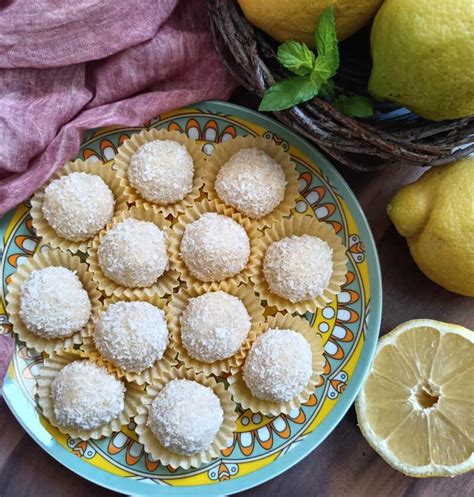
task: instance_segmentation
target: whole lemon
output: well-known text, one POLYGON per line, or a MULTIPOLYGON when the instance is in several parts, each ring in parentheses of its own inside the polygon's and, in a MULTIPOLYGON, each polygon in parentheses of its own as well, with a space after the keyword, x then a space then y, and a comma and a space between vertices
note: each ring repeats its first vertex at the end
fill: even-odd
POLYGON ((334 6, 337 35, 340 41, 346 39, 364 26, 373 16, 383 0, 238 0, 240 7, 249 21, 275 39, 281 42, 288 40, 293 40, 306 43, 314 48, 314 34, 319 16, 330 6, 334 6))
POLYGON ((468 158, 445 166, 432 168, 415 182, 401 189, 393 198, 388 207, 388 213, 398 232, 407 239, 408 245, 413 258, 422 272, 431 279, 448 290, 467 296, 474 296, 474 158, 468 158))
POLYGON ((472 0, 386 0, 375 17, 371 33, 371 47, 373 66, 369 82, 369 92, 376 98, 390 100, 408 108, 427 119, 435 120, 454 119, 474 114, 474 6, 472 0))

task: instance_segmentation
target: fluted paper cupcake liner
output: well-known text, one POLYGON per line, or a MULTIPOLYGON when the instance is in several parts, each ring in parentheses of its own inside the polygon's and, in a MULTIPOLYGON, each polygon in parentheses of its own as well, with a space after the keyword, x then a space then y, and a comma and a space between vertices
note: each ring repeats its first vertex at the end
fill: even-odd
MULTIPOLYGON (((223 202, 219 197, 215 189, 215 182, 220 169, 230 158, 240 150, 250 148, 255 148, 260 149, 281 165, 287 181, 284 198, 276 208, 270 213, 259 219, 247 218, 259 228, 272 226, 274 223, 291 214, 291 210, 295 206, 298 195, 298 174, 289 154, 283 150, 283 148, 272 140, 266 139, 262 137, 254 137, 250 136, 244 137, 240 136, 232 140, 228 140, 222 143, 217 144, 212 155, 208 158, 206 167, 204 171, 204 190, 211 200, 218 199, 223 202)), ((242 217, 246 218, 245 214, 241 213, 242 217)), ((234 210, 239 211, 235 207, 234 210)))
POLYGON ((63 433, 67 434, 74 438, 78 438, 83 440, 94 439, 98 439, 109 436, 114 432, 119 431, 121 427, 129 423, 130 419, 137 413, 143 391, 140 387, 132 383, 125 382, 126 391, 124 401, 124 409, 119 416, 102 426, 92 430, 83 430, 60 425, 54 413, 54 407, 51 395, 51 383, 64 366, 72 362, 78 360, 88 360, 84 356, 84 354, 79 352, 62 351, 53 354, 45 360, 37 378, 37 385, 38 403, 49 422, 63 433))
POLYGON ((210 363, 204 362, 192 357, 187 351, 182 342, 180 330, 180 321, 182 314, 188 303, 190 298, 195 298, 207 292, 203 289, 199 289, 194 286, 187 289, 182 289, 172 297, 170 304, 170 329, 171 347, 178 352, 178 359, 184 363, 185 367, 194 369, 197 372, 202 372, 206 375, 214 374, 218 375, 224 372, 228 372, 233 368, 240 367, 243 363, 251 344, 255 339, 264 320, 264 309, 261 305, 259 299, 250 288, 242 285, 237 287, 224 281, 221 283, 215 283, 210 286, 208 291, 212 292, 219 291, 223 291, 239 298, 244 305, 251 319, 251 327, 248 335, 237 353, 228 358, 210 363))
MULTIPOLYGON (((345 246, 329 224, 321 222, 310 216, 297 214, 275 225, 270 229, 266 229, 263 234, 258 240, 251 278, 255 285, 255 289, 259 294, 262 300, 266 300, 269 306, 275 306, 279 311, 297 312, 301 314, 308 312, 315 312, 332 301, 340 291, 345 281, 347 259, 345 246), (268 247, 274 242, 286 237, 294 235, 300 236, 305 234, 317 237, 327 242, 332 250, 333 271, 328 285, 320 295, 316 298, 294 303, 272 292, 269 287, 263 272, 263 264, 268 247)), ((300 261, 303 266, 305 261, 300 261)))
POLYGON ((169 314, 165 311, 168 301, 155 295, 151 296, 146 295, 140 297, 133 295, 129 297, 122 296, 121 298, 114 296, 105 300, 92 327, 88 328, 90 332, 88 336, 84 338, 81 348, 89 359, 113 373, 119 378, 124 378, 129 382, 134 382, 140 385, 152 383, 152 378, 158 376, 162 369, 167 369, 177 364, 176 356, 177 354, 173 348, 170 333, 169 314), (137 302, 137 301, 149 303, 164 311, 169 329, 168 345, 161 359, 156 361, 152 366, 140 372, 127 371, 117 366, 111 361, 104 357, 96 348, 93 337, 96 323, 101 313, 106 311, 111 304, 118 302, 137 302))
POLYGON ((105 182, 112 192, 115 200, 115 206, 114 211, 115 215, 122 210, 127 208, 127 201, 123 187, 120 183, 120 179, 110 165, 106 165, 101 162, 89 159, 88 161, 77 160, 73 162, 68 162, 54 174, 48 182, 34 194, 31 200, 31 213, 33 226, 38 236, 42 237, 42 242, 56 248, 73 252, 80 251, 84 253, 92 242, 93 236, 88 240, 79 242, 66 239, 57 234, 55 230, 51 227, 45 218, 43 212, 43 205, 46 187, 53 181, 75 172, 82 172, 93 175, 97 175, 105 182))
POLYGON ((277 415, 282 413, 287 414, 293 409, 297 409, 304 403, 308 401, 310 395, 314 393, 316 387, 322 383, 322 374, 325 361, 323 354, 324 350, 321 337, 309 324, 304 318, 299 317, 288 314, 277 313, 275 316, 268 317, 267 322, 261 326, 261 333, 265 333, 269 329, 290 329, 302 334, 309 344, 312 352, 312 374, 305 388, 294 398, 287 402, 281 403, 260 399, 252 395, 243 378, 243 372, 242 368, 234 368, 230 377, 227 378, 229 385, 229 390, 234 401, 241 404, 242 408, 246 409, 266 415, 277 415))
POLYGON ((170 465, 174 468, 188 469, 192 467, 198 467, 218 457, 221 450, 225 448, 232 439, 236 424, 237 414, 235 410, 236 406, 222 382, 217 383, 215 379, 196 372, 193 369, 179 368, 171 368, 163 373, 160 379, 156 380, 153 384, 148 386, 145 393, 143 393, 137 415, 135 419, 139 442, 143 444, 146 452, 152 455, 154 459, 158 460, 164 465, 170 465), (211 388, 218 397, 224 412, 224 419, 216 438, 207 450, 199 453, 188 456, 175 453, 163 446, 156 438, 147 425, 149 407, 156 396, 172 379, 186 379, 194 381, 211 388))
POLYGON ((86 265, 80 261, 79 257, 59 250, 46 249, 27 259, 23 264, 19 265, 16 272, 11 277, 6 298, 7 302, 7 312, 14 331, 20 340, 25 342, 28 347, 34 348, 39 352, 44 351, 50 353, 67 348, 72 348, 76 345, 80 344, 89 333, 94 319, 101 305, 100 300, 101 295, 94 280, 86 265), (73 333, 70 337, 48 339, 40 336, 28 329, 19 314, 20 308, 21 288, 33 271, 46 268, 59 266, 64 267, 76 273, 84 288, 87 292, 92 306, 91 315, 87 324, 83 329, 73 333))
POLYGON ((153 208, 149 206, 136 206, 126 210, 122 211, 114 218, 110 224, 95 237, 90 248, 89 247, 87 262, 99 289, 108 296, 114 295, 118 297, 125 296, 129 298, 134 295, 141 297, 145 295, 151 296, 156 295, 160 297, 171 294, 175 288, 179 285, 179 280, 178 273, 174 270, 168 268, 162 276, 151 286, 142 288, 131 288, 120 285, 105 275, 99 263, 98 256, 98 250, 101 240, 114 225, 128 218, 151 222, 155 224, 164 232, 168 251, 168 256, 170 256, 170 224, 172 224, 153 208))
POLYGON ((172 227, 169 247, 171 259, 174 268, 179 272, 181 280, 196 288, 205 290, 209 289, 214 282, 205 282, 201 281, 192 275, 181 257, 180 251, 180 247, 186 226, 187 225, 197 220, 205 213, 212 212, 230 217, 244 228, 249 238, 250 246, 250 253, 247 265, 241 272, 231 277, 221 280, 237 286, 248 282, 252 267, 255 263, 258 248, 257 247, 260 234, 255 225, 251 223, 248 219, 244 219, 240 214, 216 200, 211 201, 206 199, 196 203, 183 214, 179 216, 176 222, 172 227))
POLYGON ((204 171, 206 167, 205 154, 202 152, 201 147, 196 141, 191 139, 184 134, 177 131, 170 131, 163 129, 149 129, 133 135, 121 145, 115 158, 115 163, 117 167, 117 173, 126 196, 128 202, 135 202, 137 206, 144 205, 153 206, 165 217, 169 216, 176 217, 181 213, 185 211, 188 206, 192 205, 194 201, 200 197, 203 180, 204 171), (167 205, 163 205, 151 202, 143 198, 137 190, 131 186, 128 177, 128 169, 130 161, 133 155, 141 146, 150 141, 156 140, 169 140, 174 141, 186 147, 193 160, 194 166, 194 173, 193 184, 191 192, 187 194, 183 200, 167 205))

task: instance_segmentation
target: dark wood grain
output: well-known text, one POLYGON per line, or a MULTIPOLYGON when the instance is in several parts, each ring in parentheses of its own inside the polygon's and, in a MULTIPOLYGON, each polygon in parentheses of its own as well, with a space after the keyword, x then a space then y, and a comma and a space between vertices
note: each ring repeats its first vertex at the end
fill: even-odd
MULTIPOLYGON (((474 496, 474 474, 469 474, 450 479, 416 479, 407 477, 389 467, 366 443, 359 431, 352 408, 333 433, 314 451, 295 467, 269 482, 239 495, 243 497, 288 497, 292 496, 345 497, 470 497, 474 496)), ((383 278, 383 314, 381 335, 405 320, 416 318, 431 318, 459 324, 474 329, 473 299, 465 298, 446 291, 429 280, 420 272, 412 260, 405 242, 396 232, 386 215, 386 206, 394 192, 403 185, 416 179, 422 171, 417 168, 400 168, 378 173, 362 174, 340 169, 364 208, 378 248, 383 278)), ((7 408, 0 404, 0 497, 103 497, 119 495, 101 488, 75 475, 50 457, 26 435, 7 408)), ((244 92, 237 91, 232 101, 255 108, 255 100, 244 92)))

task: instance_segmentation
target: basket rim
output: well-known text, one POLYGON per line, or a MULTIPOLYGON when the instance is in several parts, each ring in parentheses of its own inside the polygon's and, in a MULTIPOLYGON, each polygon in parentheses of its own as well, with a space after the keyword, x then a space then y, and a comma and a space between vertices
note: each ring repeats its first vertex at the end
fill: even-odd
MULTIPOLYGON (((388 120, 377 118, 356 119, 343 115, 329 103, 317 97, 310 101, 286 110, 272 113, 282 122, 294 131, 313 142, 339 163, 358 171, 371 171, 401 164, 415 166, 438 166, 463 158, 474 152, 474 116, 448 121, 432 122, 410 113, 403 116, 401 108, 391 125, 393 129, 387 129, 388 120)), ((284 69, 271 70, 268 63, 275 60, 274 42, 265 34, 252 26, 245 18, 237 3, 224 0, 207 0, 213 43, 223 63, 239 83, 254 94, 261 96, 270 85, 288 74, 284 69)))

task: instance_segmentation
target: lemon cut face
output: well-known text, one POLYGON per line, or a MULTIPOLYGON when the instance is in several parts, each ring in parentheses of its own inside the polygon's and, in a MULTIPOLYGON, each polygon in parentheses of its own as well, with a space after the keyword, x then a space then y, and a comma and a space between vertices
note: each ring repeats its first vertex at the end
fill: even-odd
POLYGON ((401 325, 380 339, 375 359, 367 379, 356 402, 357 417, 362 433, 369 443, 391 466, 407 475, 418 477, 443 476, 454 476, 474 469, 474 332, 459 326, 431 320, 412 320, 401 325))

